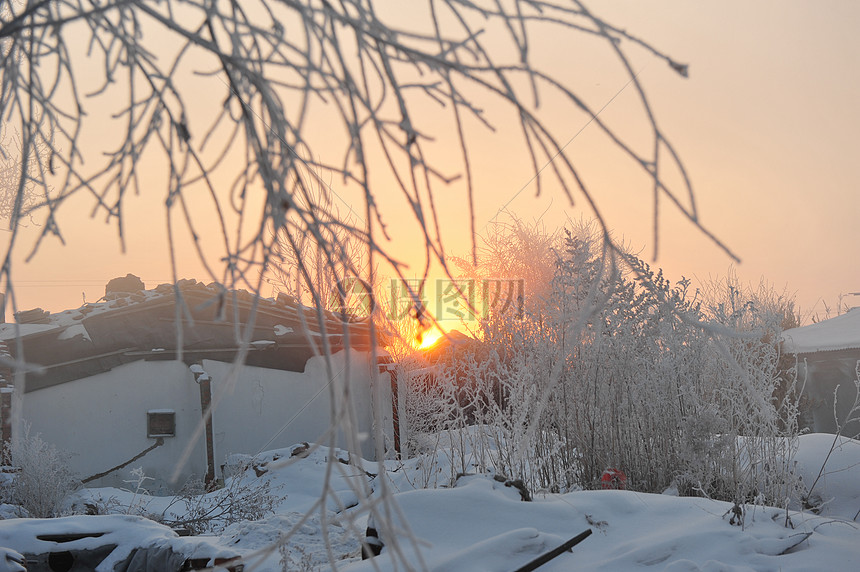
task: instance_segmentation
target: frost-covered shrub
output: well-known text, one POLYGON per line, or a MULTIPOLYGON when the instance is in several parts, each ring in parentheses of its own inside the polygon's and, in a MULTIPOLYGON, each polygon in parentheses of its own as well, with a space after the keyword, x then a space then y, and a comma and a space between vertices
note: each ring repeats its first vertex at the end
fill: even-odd
POLYGON ((787 305, 767 289, 748 293, 732 277, 705 294, 691 291, 689 280, 673 284, 633 255, 609 249, 601 238, 583 227, 567 234, 555 252, 556 266, 550 289, 539 291, 540 303, 525 301, 522 314, 490 313, 482 323, 482 342, 457 350, 440 360, 432 383, 425 382, 419 398, 435 406, 434 414, 421 418, 422 430, 460 431, 471 424, 484 428, 476 434, 488 439, 486 465, 513 478, 522 478, 530 489, 559 491, 600 486, 601 475, 611 467, 626 472, 628 488, 659 493, 674 484, 683 493, 743 501, 753 499, 783 506, 795 489, 791 466, 797 431, 797 387, 791 369, 785 367, 777 345, 787 305))
POLYGON ((274 513, 275 506, 285 497, 276 493, 267 479, 255 478, 249 471, 247 466, 241 472, 227 479, 224 486, 208 493, 201 481, 189 481, 157 520, 174 528, 185 528, 193 534, 220 532, 229 525, 245 521, 255 521, 274 513))
POLYGON ((139 468, 133 469, 125 495, 113 496, 105 500, 92 498, 83 506, 88 510, 100 514, 130 514, 144 517, 177 529, 184 529, 195 535, 221 532, 229 525, 245 521, 255 521, 274 513, 275 507, 284 500, 285 495, 281 494, 271 484, 264 464, 259 464, 255 458, 245 455, 231 455, 230 477, 225 478, 223 486, 214 488, 197 479, 189 479, 173 497, 155 498, 146 488, 146 482, 152 479, 139 468))
POLYGON ((3 501, 23 507, 31 517, 44 518, 60 516, 62 503, 65 498, 80 487, 80 481, 68 465, 69 455, 57 449, 54 445, 47 443, 38 435, 29 435, 29 427, 25 427, 24 435, 12 445, 4 447, 2 454, 4 464, 12 469, 12 478, 4 481, 2 488, 3 501))

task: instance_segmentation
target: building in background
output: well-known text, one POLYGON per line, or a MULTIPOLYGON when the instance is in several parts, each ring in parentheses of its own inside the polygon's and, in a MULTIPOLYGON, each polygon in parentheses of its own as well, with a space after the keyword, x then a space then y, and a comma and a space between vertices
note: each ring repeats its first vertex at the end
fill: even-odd
POLYGON ((798 377, 801 384, 805 383, 805 391, 811 403, 813 419, 813 431, 835 433, 839 431, 845 436, 856 437, 860 432, 860 408, 854 409, 858 399, 860 367, 860 308, 855 308, 839 316, 810 325, 786 330, 782 336, 784 353, 797 355, 798 377))
MULTIPOLYGON (((211 481, 222 477, 221 468, 230 453, 252 454, 326 436, 335 410, 340 427, 352 427, 351 432, 374 436, 373 391, 381 392, 383 431, 390 445, 392 432, 391 381, 371 360, 368 324, 346 320, 337 314, 304 307, 288 296, 268 299, 190 280, 145 291, 138 278, 130 276, 110 282, 103 301, 53 315, 39 309, 17 313, 17 323, 0 325, 0 333, 13 359, 22 358, 27 364, 22 414, 31 433, 71 454, 72 468, 90 485, 124 487, 131 468, 142 467, 153 493, 174 489, 192 477, 211 481), (333 360, 328 365, 324 357, 324 337, 333 360), (245 365, 234 365, 238 357, 245 365)), ((372 437, 362 441, 362 457, 375 459, 376 443, 372 437)), ((345 445, 344 434, 337 434, 338 447, 345 445)))

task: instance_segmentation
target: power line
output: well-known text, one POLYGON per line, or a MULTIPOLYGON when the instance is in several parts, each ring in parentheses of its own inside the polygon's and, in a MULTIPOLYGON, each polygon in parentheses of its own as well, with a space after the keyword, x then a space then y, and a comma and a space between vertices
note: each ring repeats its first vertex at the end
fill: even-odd
POLYGON ((560 156, 565 150, 585 129, 589 127, 600 114, 637 78, 645 68, 642 68, 621 87, 576 133, 535 173, 531 177, 503 206, 499 208, 496 214, 487 221, 484 228, 494 220, 498 218, 499 214, 503 211, 527 188, 542 174, 544 170, 560 156))

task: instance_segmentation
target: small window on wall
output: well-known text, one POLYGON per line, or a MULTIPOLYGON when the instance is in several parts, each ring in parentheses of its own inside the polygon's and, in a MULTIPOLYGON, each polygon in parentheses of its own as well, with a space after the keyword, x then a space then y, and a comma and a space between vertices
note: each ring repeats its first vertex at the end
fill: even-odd
POLYGON ((147 412, 147 436, 151 438, 164 437, 171 437, 175 436, 175 410, 151 410, 147 412))

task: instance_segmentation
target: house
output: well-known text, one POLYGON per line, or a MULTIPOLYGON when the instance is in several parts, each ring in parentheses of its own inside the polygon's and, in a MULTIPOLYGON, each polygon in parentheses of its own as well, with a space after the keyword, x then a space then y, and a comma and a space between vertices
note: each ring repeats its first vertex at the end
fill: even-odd
MULTIPOLYGON (((353 416, 354 431, 371 436, 375 434, 374 391, 381 397, 383 430, 389 443, 392 430, 391 381, 370 360, 369 326, 326 311, 319 320, 317 311, 281 294, 276 301, 189 280, 142 291, 142 282, 130 275, 125 286, 112 281, 102 302, 55 314, 36 309, 17 314, 17 324, 0 324, 0 339, 5 339, 10 354, 38 367, 26 370, 22 414, 32 433, 72 454, 72 468, 91 486, 125 486, 131 469, 139 467, 155 481, 147 482, 150 491, 173 490, 192 476, 210 481, 222 478, 222 466, 230 453, 250 454, 325 437, 333 414, 353 416), (332 356, 330 368, 323 356, 326 343, 332 356), (242 353, 244 365, 233 365, 242 353)), ((362 457, 375 458, 376 444, 372 437, 362 441, 362 457)), ((337 446, 345 446, 344 435, 337 434, 337 446)))
POLYGON ((860 364, 860 309, 855 308, 842 315, 810 325, 787 330, 782 334, 783 352, 797 356, 799 382, 805 383, 805 390, 812 403, 813 427, 814 432, 836 433, 841 425, 843 435, 854 437, 860 433, 860 410, 850 413, 858 396, 858 368, 860 364))

